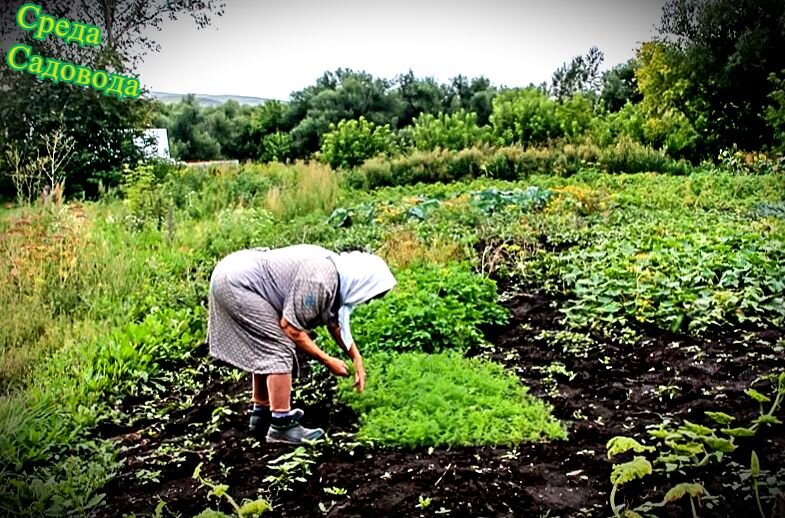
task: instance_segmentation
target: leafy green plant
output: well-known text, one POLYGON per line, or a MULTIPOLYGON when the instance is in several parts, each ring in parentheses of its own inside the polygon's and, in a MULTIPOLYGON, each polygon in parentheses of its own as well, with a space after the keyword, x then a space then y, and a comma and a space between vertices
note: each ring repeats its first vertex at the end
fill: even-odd
MULTIPOLYGON (((638 455, 631 461, 614 465, 611 477, 613 488, 611 492, 611 507, 616 517, 620 516, 619 511, 624 507, 615 503, 617 489, 629 481, 657 472, 669 477, 678 474, 693 473, 711 462, 726 462, 737 448, 736 438, 753 437, 762 425, 782 424, 775 414, 780 408, 785 397, 785 373, 781 373, 775 380, 775 398, 773 403, 770 398, 753 389, 745 391, 752 400, 760 404, 760 415, 747 427, 729 428, 735 418, 723 412, 706 412, 706 416, 714 422, 713 426, 697 424, 686 420, 673 430, 664 423, 649 432, 651 436, 658 441, 656 445, 644 446, 633 438, 621 436, 613 437, 606 445, 609 459, 628 452, 657 454, 653 463, 644 457, 638 455), (772 403, 768 410, 763 407, 763 403, 772 403)), ((625 511, 626 516, 640 516, 636 513, 646 513, 688 495, 693 516, 697 516, 694 499, 699 498, 708 504, 713 500, 703 486, 696 483, 684 482, 676 485, 669 490, 661 502, 645 501, 634 509, 625 511)), ((761 516, 765 516, 763 512, 758 487, 760 468, 758 457, 753 450, 751 457, 750 476, 752 480, 753 491, 761 516)))
POLYGON ((746 222, 733 217, 705 214, 674 213, 666 216, 653 216, 645 222, 636 215, 619 226, 612 225, 603 230, 587 228, 581 239, 586 245, 555 253, 543 251, 519 263, 520 272, 525 279, 544 281, 546 288, 571 294, 563 310, 568 323, 574 326, 600 330, 625 325, 627 321, 649 322, 676 331, 699 332, 731 323, 779 326, 785 319, 785 269, 785 241, 778 238, 785 228, 761 228, 759 232, 751 232, 746 222))
POLYGON ((321 151, 322 159, 333 168, 352 168, 360 165, 367 159, 377 155, 390 153, 393 149, 394 144, 392 132, 389 125, 378 126, 361 116, 356 120, 342 120, 336 125, 330 125, 330 130, 322 138, 321 151))
POLYGON ((460 264, 443 265, 420 265, 397 273, 398 286, 381 300, 359 307, 353 315, 352 329, 355 340, 367 351, 415 351, 436 352, 448 349, 462 350, 474 345, 482 344, 485 340, 479 326, 506 322, 506 311, 496 303, 497 296, 494 282, 473 273, 467 266, 460 264))
MULTIPOLYGON (((192 478, 196 479, 203 487, 209 488, 208 497, 214 497, 220 500, 222 497, 232 508, 238 518, 256 518, 273 509, 270 503, 263 499, 253 500, 246 500, 240 506, 229 493, 229 486, 225 484, 218 484, 202 476, 201 472, 202 462, 195 469, 192 478)), ((212 517, 225 517, 225 514, 218 511, 210 510, 206 510, 200 514, 203 518, 212 517)))
POLYGON ((295 483, 306 483, 306 476, 311 474, 312 467, 315 463, 314 454, 304 447, 301 446, 296 448, 292 451, 284 454, 268 462, 267 467, 275 473, 268 476, 262 481, 269 484, 269 490, 276 492, 287 492, 292 490, 295 483))
POLYGON ((562 439, 566 437, 565 427, 551 416, 549 407, 528 394, 515 376, 504 370, 502 366, 477 358, 466 359, 456 352, 445 352, 437 354, 405 353, 401 354, 377 353, 368 356, 365 363, 369 373, 365 393, 357 394, 348 382, 339 384, 339 396, 359 414, 361 426, 357 437, 385 445, 410 446, 443 445, 448 446, 494 444, 510 445, 543 439, 562 439))
POLYGON ((510 90, 497 95, 493 101, 493 111, 490 120, 497 138, 506 145, 517 144, 543 143, 550 139, 563 135, 563 130, 557 115, 558 103, 548 97, 544 91, 536 88, 528 88, 517 90, 510 90))
POLYGON ((436 115, 428 113, 423 113, 414 119, 410 134, 416 149, 427 151, 439 148, 457 151, 479 145, 490 140, 490 133, 488 127, 480 127, 477 122, 477 114, 461 110, 450 114, 440 113, 436 115))

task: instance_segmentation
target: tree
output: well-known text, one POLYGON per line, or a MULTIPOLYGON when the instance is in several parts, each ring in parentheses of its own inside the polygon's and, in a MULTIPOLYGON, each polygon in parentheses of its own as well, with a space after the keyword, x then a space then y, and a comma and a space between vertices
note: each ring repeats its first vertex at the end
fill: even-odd
POLYGON ((567 99, 578 93, 598 93, 601 83, 601 75, 599 69, 604 59, 604 54, 594 45, 585 56, 575 56, 570 63, 564 63, 553 73, 552 80, 551 93, 560 101, 567 99))
MULTIPOLYGON (((142 98, 134 99, 107 96, 92 88, 40 80, 28 72, 15 72, 4 66, 0 68, 0 145, 4 150, 13 147, 27 162, 45 153, 42 137, 61 127, 74 143, 74 152, 67 169, 67 185, 71 193, 82 191, 89 195, 97 192, 97 182, 117 184, 121 176, 121 163, 135 163, 142 155, 133 142, 151 122, 150 104, 142 98)), ((164 23, 181 15, 191 15, 200 28, 209 23, 211 14, 220 15, 224 3, 218 0, 85 0, 65 3, 53 0, 41 0, 42 11, 54 17, 62 17, 95 25, 101 29, 102 43, 97 47, 69 44, 51 35, 44 41, 32 40, 30 33, 21 30, 16 24, 14 9, 4 9, 0 18, 0 34, 2 38, 4 55, 13 43, 23 43, 31 46, 34 53, 113 73, 132 74, 147 52, 160 50, 158 44, 146 34, 150 28, 161 28, 164 23)), ((0 193, 9 195, 12 187, 0 184, 0 193)), ((10 164, 1 159, 0 168, 8 169, 10 164)))
POLYGON ((322 159, 333 168, 349 168, 359 166, 367 159, 380 154, 387 154, 392 151, 394 144, 391 130, 389 125, 377 125, 361 116, 356 120, 342 120, 336 125, 330 125, 330 130, 324 136, 321 148, 322 159))
POLYGON ((635 70, 638 65, 636 59, 631 59, 624 63, 619 64, 602 74, 602 86, 600 98, 606 110, 610 112, 616 112, 623 108, 627 102, 636 103, 642 101, 642 96, 638 90, 637 83, 635 76, 635 70))
POLYGON ((684 58, 683 52, 676 46, 670 43, 653 41, 643 44, 638 51, 638 58, 640 65, 635 72, 638 87, 643 96, 641 107, 645 115, 644 134, 647 142, 656 146, 665 146, 671 153, 688 156, 692 154, 701 139, 701 134, 705 137, 709 126, 706 119, 701 97, 697 93, 695 84, 689 77, 688 63, 684 58))
POLYGON ((769 79, 773 87, 772 91, 769 96, 771 103, 766 109, 765 118, 770 127, 773 131, 774 135, 773 147, 781 152, 785 152, 785 70, 782 70, 780 74, 770 74, 769 79))
POLYGON ((461 110, 451 114, 438 113, 438 117, 428 113, 423 113, 415 120, 410 132, 415 148, 422 150, 433 150, 439 148, 453 150, 459 150, 491 141, 489 128, 478 126, 476 113, 461 110))
POLYGON ((397 89, 392 93, 399 98, 400 111, 397 120, 399 128, 408 126, 422 113, 436 114, 444 109, 442 100, 447 94, 444 87, 440 85, 432 78, 417 79, 410 69, 406 74, 396 77, 397 89))
POLYGON ((785 3, 781 0, 671 0, 664 7, 660 30, 662 40, 670 42, 682 51, 684 78, 692 84, 687 113, 691 118, 711 121, 710 127, 702 137, 706 149, 712 154, 723 148, 737 145, 744 149, 755 149, 773 142, 773 130, 764 120, 765 108, 768 104, 771 85, 768 76, 785 68, 785 53, 782 49, 785 30, 785 3))
POLYGON ((358 119, 361 115, 378 126, 388 124, 392 127, 396 127, 400 106, 396 97, 390 94, 392 82, 376 78, 366 72, 357 72, 347 69, 340 69, 333 73, 327 72, 318 80, 316 85, 293 94, 290 102, 291 110, 288 115, 297 121, 291 132, 293 143, 293 153, 298 157, 304 157, 318 150, 321 138, 330 128, 330 124, 336 124, 342 120, 358 119))
POLYGON ((496 136, 504 145, 519 144, 536 144, 543 143, 550 139, 564 136, 557 112, 558 103, 549 97, 543 89, 532 87, 523 89, 503 91, 493 100, 493 113, 490 118, 496 136))
POLYGON ((172 149, 172 156, 181 160, 208 160, 222 158, 220 145, 214 136, 210 134, 205 111, 198 104, 193 94, 188 94, 178 105, 174 110, 172 126, 168 128, 172 149))

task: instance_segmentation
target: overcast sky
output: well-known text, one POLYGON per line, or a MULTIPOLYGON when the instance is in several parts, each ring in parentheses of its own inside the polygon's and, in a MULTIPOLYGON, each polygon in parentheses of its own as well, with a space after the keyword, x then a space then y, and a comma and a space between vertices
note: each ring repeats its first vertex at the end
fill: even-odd
POLYGON ((148 55, 140 69, 141 83, 150 90, 183 93, 226 94, 288 99, 290 93, 312 84, 325 71, 343 67, 360 70, 389 79, 412 68, 417 77, 433 76, 442 83, 459 74, 471 77, 483 75, 499 86, 521 86, 548 81, 557 67, 596 44, 605 54, 604 69, 633 57, 636 46, 655 35, 664 0, 452 0, 395 0, 226 0, 225 15, 215 18, 211 27, 199 31, 189 17, 168 24, 154 35, 163 48, 160 53, 148 55))

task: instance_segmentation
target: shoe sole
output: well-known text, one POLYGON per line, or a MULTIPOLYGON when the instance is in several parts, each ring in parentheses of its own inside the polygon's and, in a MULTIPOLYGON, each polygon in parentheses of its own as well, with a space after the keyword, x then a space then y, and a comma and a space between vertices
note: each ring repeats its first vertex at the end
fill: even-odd
POLYGON ((289 441, 289 440, 266 437, 266 443, 273 443, 295 445, 300 445, 305 444, 309 442, 315 441, 323 437, 325 435, 321 435, 311 439, 304 439, 300 441, 289 441))

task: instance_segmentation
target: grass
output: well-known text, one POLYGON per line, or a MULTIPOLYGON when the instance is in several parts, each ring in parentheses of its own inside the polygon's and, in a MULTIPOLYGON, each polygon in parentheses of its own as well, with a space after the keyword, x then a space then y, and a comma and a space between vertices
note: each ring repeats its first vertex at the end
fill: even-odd
POLYGON ((445 352, 439 354, 407 353, 397 355, 389 354, 374 354, 367 359, 368 381, 366 391, 360 395, 354 392, 350 383, 342 383, 339 396, 360 415, 360 428, 358 437, 380 444, 410 447, 432 446, 508 445, 547 439, 566 439, 566 431, 563 425, 551 416, 551 408, 530 395, 513 374, 506 372, 500 365, 478 358, 465 358, 456 352, 445 352))

